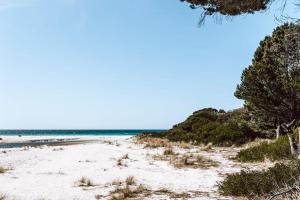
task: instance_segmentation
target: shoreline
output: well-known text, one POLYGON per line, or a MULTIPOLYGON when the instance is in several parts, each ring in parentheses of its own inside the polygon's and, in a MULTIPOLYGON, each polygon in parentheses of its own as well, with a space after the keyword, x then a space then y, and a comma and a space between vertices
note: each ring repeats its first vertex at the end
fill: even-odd
POLYGON ((3 149, 19 148, 26 147, 50 146, 60 146, 75 145, 91 143, 96 143, 100 141, 104 138, 115 138, 113 139, 130 138, 135 136, 130 136, 126 135, 122 136, 88 136, 84 135, 68 136, 37 136, 6 136, 0 135, 1 140, 0 141, 0 150, 3 149))

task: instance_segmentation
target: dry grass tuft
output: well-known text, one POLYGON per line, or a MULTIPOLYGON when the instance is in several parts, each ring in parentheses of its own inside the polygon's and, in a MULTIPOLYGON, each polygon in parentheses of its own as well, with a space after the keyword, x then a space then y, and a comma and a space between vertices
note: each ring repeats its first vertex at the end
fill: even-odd
POLYGON ((213 145, 214 144, 210 143, 206 145, 202 148, 201 149, 201 150, 206 151, 212 150, 213 145))
POLYGON ((114 181, 114 182, 111 184, 115 186, 114 190, 110 192, 109 199, 112 200, 120 200, 136 198, 142 198, 146 196, 150 195, 150 191, 146 189, 143 185, 137 185, 133 176, 128 176, 124 182, 122 182, 119 180, 114 181))
POLYGON ((135 184, 135 180, 133 176, 130 176, 126 178, 126 185, 134 185, 135 184))
POLYGON ((206 158, 202 156, 197 153, 193 153, 175 154, 173 151, 172 153, 167 150, 165 150, 169 152, 164 152, 163 155, 155 155, 153 156, 154 160, 169 161, 171 165, 172 165, 177 168, 202 168, 206 169, 211 167, 215 167, 219 166, 219 162, 206 158))
POLYGON ((294 193, 290 199, 293 200, 300 200, 300 193, 299 192, 295 192, 295 195, 294 193))
POLYGON ((122 185, 122 181, 118 179, 115 180, 111 183, 113 184, 111 185, 118 186, 122 185))
POLYGON ((138 144, 143 144, 144 146, 144 148, 162 148, 160 147, 169 148, 178 147, 184 149, 190 149, 193 147, 190 143, 182 142, 172 142, 167 139, 158 138, 143 136, 138 136, 134 139, 136 139, 135 143, 138 144))
MULTIPOLYGON (((0 165, 0 174, 3 174, 7 172, 8 171, 10 170, 7 168, 1 167, 0 165)), ((0 198, 0 200, 1 200, 1 199, 0 198)))
POLYGON ((170 189, 165 188, 161 188, 161 189, 154 191, 154 194, 159 195, 166 195, 170 197, 172 199, 186 199, 191 198, 191 195, 187 193, 178 193, 168 190, 170 189))
POLYGON ((117 146, 118 147, 122 145, 116 141, 106 140, 102 140, 100 141, 104 144, 117 146))
MULTIPOLYGON (((97 200, 101 200, 99 199, 106 200, 139 200, 147 198, 147 199, 151 199, 152 194, 153 195, 163 197, 159 199, 166 199, 167 196, 171 199, 188 199, 197 196, 191 195, 195 192, 191 191, 187 193, 188 192, 177 193, 165 188, 162 188, 158 190, 151 190, 147 188, 143 185, 142 184, 138 184, 135 182, 135 178, 132 176, 128 176, 123 182, 118 179, 112 182, 113 187, 115 188, 106 196, 100 195, 96 195, 95 198, 97 200)), ((195 193, 197 195, 198 195, 196 191, 195 193)))
POLYGON ((130 155, 126 154, 122 156, 121 159, 126 160, 124 159, 129 159, 129 156, 130 155))
POLYGON ((102 143, 110 145, 113 145, 114 143, 112 141, 108 140, 103 140, 102 143))
POLYGON ((220 164, 218 162, 204 157, 198 154, 195 154, 192 153, 188 154, 184 154, 177 157, 173 160, 170 162, 177 168, 187 168, 185 167, 192 168, 203 168, 216 167, 220 164))
POLYGON ((65 149, 61 147, 59 148, 54 148, 53 151, 63 151, 65 149))
POLYGON ((139 144, 144 144, 144 148, 155 148, 164 147, 168 147, 170 148, 172 146, 168 139, 153 138, 145 137, 146 138, 138 139, 137 142, 139 144))
POLYGON ((124 164, 124 160, 125 160, 129 159, 129 155, 127 154, 126 154, 121 157, 122 158, 117 159, 117 166, 121 167, 119 166, 125 166, 125 167, 128 165, 124 164))
POLYGON ((78 180, 75 184, 77 187, 92 187, 96 186, 90 179, 86 177, 82 177, 82 178, 78 180))
POLYGON ((174 154, 173 148, 166 148, 163 153, 163 155, 175 155, 175 152, 174 154))
POLYGON ((103 195, 95 195, 95 199, 97 200, 101 200, 105 198, 104 197, 103 195))

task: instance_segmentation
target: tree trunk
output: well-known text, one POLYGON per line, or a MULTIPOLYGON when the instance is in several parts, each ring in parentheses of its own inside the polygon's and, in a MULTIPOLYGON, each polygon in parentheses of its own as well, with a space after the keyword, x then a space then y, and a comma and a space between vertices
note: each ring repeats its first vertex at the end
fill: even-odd
POLYGON ((279 138, 280 134, 280 125, 278 125, 276 131, 276 140, 279 138))
POLYGON ((295 151, 293 139, 291 133, 287 133, 289 141, 291 153, 293 155, 295 155, 295 151))
POLYGON ((296 120, 295 119, 288 124, 285 123, 281 124, 281 130, 285 133, 287 134, 289 141, 290 146, 291 154, 294 155, 297 153, 297 155, 299 150, 298 146, 293 138, 292 135, 293 130, 292 129, 295 124, 296 120), (297 147, 297 152, 296 151, 295 147, 296 149, 297 147))
POLYGON ((298 145, 300 145, 300 126, 298 129, 298 145))
POLYGON ((297 148, 298 152, 298 155, 300 155, 300 127, 298 127, 297 131, 298 129, 298 145, 297 143, 298 150, 297 148))

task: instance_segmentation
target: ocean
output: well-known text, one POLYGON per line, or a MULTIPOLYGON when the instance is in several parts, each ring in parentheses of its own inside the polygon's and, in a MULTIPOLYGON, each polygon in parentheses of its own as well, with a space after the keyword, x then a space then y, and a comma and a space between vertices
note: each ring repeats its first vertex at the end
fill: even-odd
POLYGON ((78 136, 133 136, 141 133, 148 132, 156 132, 158 133, 165 130, 0 130, 0 138, 6 136, 74 136, 74 138, 69 140, 68 139, 58 140, 47 140, 43 141, 37 140, 33 140, 24 142, 2 143, 0 139, 0 149, 14 148, 18 148, 26 146, 32 146, 32 147, 36 146, 45 145, 57 145, 62 144, 68 141, 70 143, 75 142, 79 139, 75 137, 78 136))
POLYGON ((138 129, 140 130, 0 130, 0 136, 51 136, 133 136, 141 133, 148 132, 161 132, 165 130, 142 130, 138 129))

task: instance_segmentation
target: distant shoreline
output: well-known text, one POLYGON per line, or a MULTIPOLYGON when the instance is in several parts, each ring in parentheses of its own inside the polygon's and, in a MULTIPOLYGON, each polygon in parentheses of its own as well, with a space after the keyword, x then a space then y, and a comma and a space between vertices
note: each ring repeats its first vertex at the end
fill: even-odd
POLYGON ((136 135, 24 135, 20 136, 16 135, 1 135, 0 133, 0 149, 7 149, 16 148, 29 147, 50 146, 60 146, 73 145, 80 144, 93 143, 97 142, 102 138, 129 138, 134 136, 136 135))

